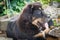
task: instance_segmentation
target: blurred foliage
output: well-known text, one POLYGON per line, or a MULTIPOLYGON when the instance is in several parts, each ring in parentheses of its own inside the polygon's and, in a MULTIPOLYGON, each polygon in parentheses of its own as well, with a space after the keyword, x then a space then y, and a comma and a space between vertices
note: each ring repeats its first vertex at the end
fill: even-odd
POLYGON ((5 10, 4 0, 0 0, 0 16, 6 15, 3 13, 5 10))
MULTIPOLYGON (((34 0, 34 2, 38 2, 38 1, 41 2, 44 5, 44 4, 48 4, 51 0, 34 0)), ((32 0, 33 1, 33 0, 32 0)))
POLYGON ((14 11, 20 12, 24 5, 25 5, 24 0, 10 0, 11 6, 14 11))
POLYGON ((53 20, 54 25, 55 27, 59 27, 60 25, 60 24, 57 24, 56 20, 53 20))
POLYGON ((52 1, 60 2, 60 0, 54 0, 52 1))
MULTIPOLYGON (((4 4, 0 5, 0 16, 6 15, 7 14, 8 15, 14 13, 12 12, 17 12, 17 13, 21 11, 24 5, 25 5, 24 0, 5 0, 5 2, 7 4, 3 5, 4 4), (4 10, 4 8, 5 8, 5 9, 4 10)), ((4 0, 0 0, 0 3, 4 1, 4 0)))
POLYGON ((54 21, 53 19, 54 25, 54 26, 58 26, 55 19, 54 21))

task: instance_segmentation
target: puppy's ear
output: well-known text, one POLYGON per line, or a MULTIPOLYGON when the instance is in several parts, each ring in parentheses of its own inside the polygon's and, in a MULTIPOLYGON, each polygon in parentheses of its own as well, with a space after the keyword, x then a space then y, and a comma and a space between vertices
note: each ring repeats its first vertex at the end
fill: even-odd
POLYGON ((31 5, 31 8, 33 8, 33 5, 31 5))
POLYGON ((33 8, 33 5, 31 4, 27 5, 30 7, 28 8, 33 8))

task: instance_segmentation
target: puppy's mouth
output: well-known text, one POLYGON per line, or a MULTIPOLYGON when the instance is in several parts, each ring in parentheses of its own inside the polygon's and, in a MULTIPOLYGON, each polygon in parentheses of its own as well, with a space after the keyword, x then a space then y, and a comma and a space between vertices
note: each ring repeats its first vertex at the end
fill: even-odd
POLYGON ((41 25, 45 22, 40 18, 37 19, 36 19, 31 23, 34 25, 38 27, 38 28, 44 25, 41 25))

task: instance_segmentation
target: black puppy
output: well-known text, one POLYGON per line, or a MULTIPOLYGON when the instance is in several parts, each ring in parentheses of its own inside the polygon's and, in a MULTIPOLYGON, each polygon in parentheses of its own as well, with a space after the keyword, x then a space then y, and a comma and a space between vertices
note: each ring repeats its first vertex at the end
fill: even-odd
MULTIPOLYGON (((38 37, 37 38, 34 37, 33 36, 41 31, 39 30, 39 27, 36 26, 36 25, 33 24, 34 20, 41 18, 43 16, 43 13, 42 13, 42 8, 40 3, 32 3, 32 4, 28 4, 23 10, 21 14, 17 20, 14 21, 11 21, 8 23, 7 31, 6 32, 7 32, 7 37, 10 37, 13 38, 14 40, 45 40, 41 38, 38 38, 38 37), (37 11, 37 13, 35 11, 37 11)), ((40 21, 38 20, 38 21, 40 21)), ((17 18, 17 17, 16 17, 17 18)), ((39 22, 38 23, 39 23, 39 22)))

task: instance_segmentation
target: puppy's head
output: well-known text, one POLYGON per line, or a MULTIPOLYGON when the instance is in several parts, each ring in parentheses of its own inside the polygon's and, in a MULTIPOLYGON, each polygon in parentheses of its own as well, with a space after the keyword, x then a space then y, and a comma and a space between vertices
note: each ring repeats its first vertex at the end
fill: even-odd
POLYGON ((43 15, 44 15, 44 13, 42 9, 42 5, 41 4, 37 2, 38 3, 33 3, 31 6, 31 7, 33 11, 32 20, 32 24, 37 26, 39 29, 39 27, 44 25, 41 25, 45 22, 44 19, 45 19, 43 15))

